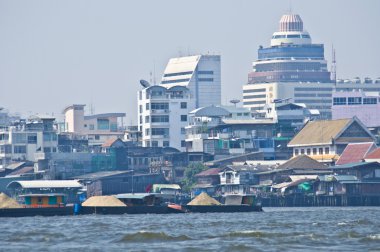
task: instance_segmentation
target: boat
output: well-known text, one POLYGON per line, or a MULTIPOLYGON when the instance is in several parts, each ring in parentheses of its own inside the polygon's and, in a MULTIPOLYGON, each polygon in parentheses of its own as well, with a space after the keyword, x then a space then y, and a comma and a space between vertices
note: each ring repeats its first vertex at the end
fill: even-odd
POLYGON ((187 210, 182 208, 182 206, 170 203, 166 203, 164 199, 164 195, 157 193, 129 193, 125 194, 119 194, 111 196, 93 196, 83 203, 78 213, 81 214, 158 214, 179 213, 183 213, 187 210))
POLYGON ((260 202, 257 202, 255 195, 225 195, 223 198, 224 204, 221 203, 208 195, 207 193, 203 192, 195 198, 188 205, 184 206, 188 212, 195 213, 218 212, 259 212, 263 211, 260 202))
POLYGON ((23 200, 24 204, 18 204, 15 200, 8 197, 4 195, 1 196, 3 201, 10 201, 13 203, 8 207, 4 208, 0 208, 0 217, 17 217, 40 216, 60 216, 73 215, 74 211, 73 205, 67 205, 63 204, 65 195, 63 194, 57 194, 51 193, 49 194, 29 194, 19 195, 19 198, 23 200))

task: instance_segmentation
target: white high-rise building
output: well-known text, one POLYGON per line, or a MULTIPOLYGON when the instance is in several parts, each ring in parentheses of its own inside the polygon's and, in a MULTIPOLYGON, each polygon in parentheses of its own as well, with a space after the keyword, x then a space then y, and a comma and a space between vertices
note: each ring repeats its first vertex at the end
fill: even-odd
POLYGON ((185 128, 188 123, 188 113, 196 108, 213 105, 220 105, 221 101, 221 67, 219 55, 197 55, 170 59, 168 64, 164 72, 161 83, 158 85, 151 86, 147 83, 143 82, 144 89, 138 92, 138 121, 139 129, 142 133, 142 147, 173 147, 182 151, 186 151, 185 136, 185 128))
POLYGON ((142 133, 142 147, 173 147, 182 151, 186 150, 185 139, 185 127, 188 123, 188 113, 195 108, 195 99, 192 98, 190 90, 183 86, 174 86, 167 88, 159 85, 155 85, 143 89, 138 92, 138 112, 139 116, 138 121, 139 129, 142 133))
POLYGON ((193 56, 174 58, 170 59, 167 65, 162 78, 161 85, 167 87, 177 86, 178 85, 187 87, 195 100, 195 104, 196 108, 214 105, 221 105, 221 59, 220 55, 197 55, 193 56))

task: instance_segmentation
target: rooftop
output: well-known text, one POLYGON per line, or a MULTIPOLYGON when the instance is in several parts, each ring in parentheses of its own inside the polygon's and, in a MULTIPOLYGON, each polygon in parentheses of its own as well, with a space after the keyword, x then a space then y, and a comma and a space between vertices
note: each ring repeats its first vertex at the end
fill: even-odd
POLYGON ((341 165, 349 163, 356 163, 361 161, 364 160, 365 156, 377 147, 375 145, 372 141, 367 143, 351 143, 347 145, 340 157, 336 163, 336 165, 341 165))

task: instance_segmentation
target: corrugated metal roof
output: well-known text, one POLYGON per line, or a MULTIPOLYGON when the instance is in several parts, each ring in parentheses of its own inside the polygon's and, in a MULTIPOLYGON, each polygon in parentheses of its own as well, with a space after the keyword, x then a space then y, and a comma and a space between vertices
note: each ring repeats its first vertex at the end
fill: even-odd
POLYGON ((336 165, 341 165, 349 163, 354 163, 362 161, 368 153, 374 149, 375 149, 375 145, 372 141, 367 143, 351 143, 347 145, 340 157, 336 163, 336 165))
POLYGON ((368 159, 380 159, 380 148, 378 148, 376 149, 370 153, 364 158, 368 159))
POLYGON ((84 187, 76 180, 33 180, 29 181, 14 181, 8 184, 7 188, 14 186, 19 185, 23 188, 79 188, 84 187))
POLYGON ((348 126, 352 119, 340 119, 338 120, 333 120, 309 121, 299 133, 289 142, 288 146, 291 147, 301 145, 324 144, 331 144, 332 140, 336 138, 343 129, 348 126))
POLYGON ((190 114, 194 114, 195 117, 220 117, 227 116, 231 113, 225 109, 218 106, 211 105, 213 106, 204 107, 196 109, 190 112, 190 114))
POLYGON ((197 177, 206 176, 219 175, 219 171, 220 172, 223 170, 220 168, 212 168, 207 170, 206 170, 199 173, 195 175, 197 177))

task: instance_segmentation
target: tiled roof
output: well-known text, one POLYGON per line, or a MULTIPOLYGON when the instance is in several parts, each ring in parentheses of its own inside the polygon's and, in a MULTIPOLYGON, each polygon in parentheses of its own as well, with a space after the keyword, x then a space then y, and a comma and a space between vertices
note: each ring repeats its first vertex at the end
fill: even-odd
POLYGON ((291 147, 299 145, 325 144, 330 144, 332 140, 336 138, 341 131, 350 123, 351 119, 342 119, 338 120, 331 120, 313 121, 309 121, 299 133, 289 142, 288 146, 291 147))
POLYGON ((278 167, 278 169, 323 169, 327 168, 325 165, 317 161, 306 155, 299 155, 289 160, 283 164, 278 167))
POLYGON ((364 157, 367 159, 380 159, 380 148, 378 148, 368 154, 368 155, 364 157))
POLYGON ((112 138, 107 140, 102 144, 103 149, 104 148, 111 147, 115 142, 119 140, 122 141, 118 138, 112 138))
POLYGON ((341 165, 349 163, 354 163, 362 161, 368 153, 375 149, 375 145, 372 141, 368 143, 351 143, 347 145, 340 157, 336 163, 336 165, 341 165))
POLYGON ((212 168, 207 170, 206 170, 199 173, 195 175, 196 177, 207 176, 219 175, 219 171, 220 173, 222 169, 220 168, 212 168))

